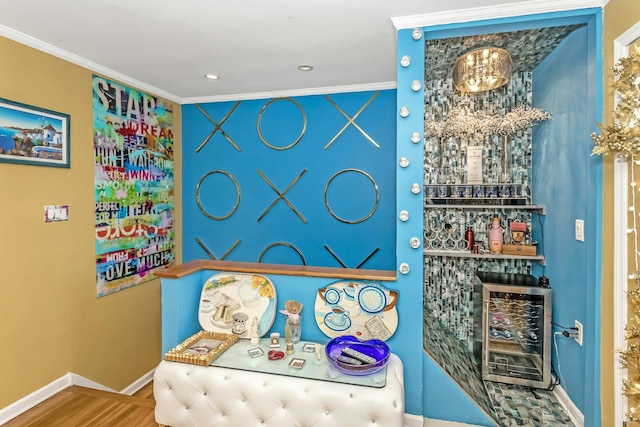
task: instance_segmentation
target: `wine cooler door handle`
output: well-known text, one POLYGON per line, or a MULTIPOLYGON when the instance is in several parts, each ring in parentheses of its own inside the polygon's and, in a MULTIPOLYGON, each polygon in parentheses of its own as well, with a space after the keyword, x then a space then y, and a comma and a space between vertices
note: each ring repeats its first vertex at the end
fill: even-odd
POLYGON ((483 333, 484 361, 484 365, 488 367, 489 353, 489 302, 487 302, 485 306, 485 326, 483 329, 483 333))

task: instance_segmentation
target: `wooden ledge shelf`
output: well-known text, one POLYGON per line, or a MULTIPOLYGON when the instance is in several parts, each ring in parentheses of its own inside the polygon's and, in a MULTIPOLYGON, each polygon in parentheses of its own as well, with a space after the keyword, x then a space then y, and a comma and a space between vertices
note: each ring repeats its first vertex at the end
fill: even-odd
POLYGON ((344 268, 322 267, 287 265, 243 262, 202 260, 195 260, 154 272, 156 276, 162 278, 179 278, 203 270, 215 270, 219 271, 264 274, 274 274, 307 277, 321 277, 354 280, 396 281, 396 271, 384 270, 348 269, 344 268))

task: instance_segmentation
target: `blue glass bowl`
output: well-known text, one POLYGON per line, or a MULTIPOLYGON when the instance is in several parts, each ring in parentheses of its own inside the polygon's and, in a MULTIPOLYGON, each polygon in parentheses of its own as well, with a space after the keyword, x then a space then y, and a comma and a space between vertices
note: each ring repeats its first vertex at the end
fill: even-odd
POLYGON ((375 339, 365 341, 361 341, 354 336, 350 335, 343 335, 335 338, 328 342, 325 348, 327 359, 332 367, 338 371, 347 375, 368 375, 379 371, 385 367, 389 359, 391 353, 387 344, 383 341, 375 339), (375 359, 376 363, 357 365, 353 365, 339 361, 338 358, 342 353, 344 348, 351 348, 375 359))

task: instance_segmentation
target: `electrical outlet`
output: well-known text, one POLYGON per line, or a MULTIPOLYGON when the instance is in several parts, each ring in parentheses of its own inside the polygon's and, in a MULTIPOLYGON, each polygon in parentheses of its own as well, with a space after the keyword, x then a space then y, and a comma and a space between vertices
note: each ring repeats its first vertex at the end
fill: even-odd
POLYGON ((575 323, 574 338, 577 343, 582 346, 583 344, 583 325, 577 320, 575 320, 575 323))

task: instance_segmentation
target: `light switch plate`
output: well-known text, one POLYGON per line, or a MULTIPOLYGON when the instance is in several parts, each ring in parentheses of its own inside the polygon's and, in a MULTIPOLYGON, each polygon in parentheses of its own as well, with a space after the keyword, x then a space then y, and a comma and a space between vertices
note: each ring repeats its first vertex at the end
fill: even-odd
POLYGON ((578 241, 584 242, 584 220, 579 219, 575 219, 575 239, 578 241))
POLYGON ((44 216, 45 222, 66 221, 68 220, 68 205, 44 205, 44 216))

